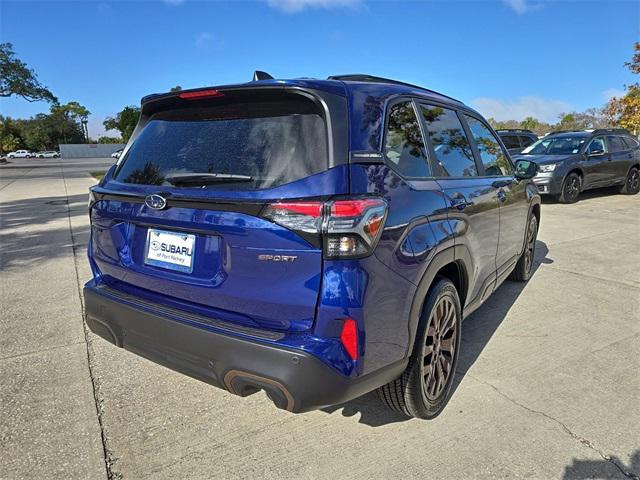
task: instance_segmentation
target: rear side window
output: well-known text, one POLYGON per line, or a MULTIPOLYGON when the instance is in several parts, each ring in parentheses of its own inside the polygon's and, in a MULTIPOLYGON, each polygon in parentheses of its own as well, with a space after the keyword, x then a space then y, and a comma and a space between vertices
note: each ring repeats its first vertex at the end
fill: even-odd
POLYGON ((408 101, 393 105, 389 110, 387 129, 385 137, 384 154, 387 159, 401 175, 408 177, 426 177, 430 175, 425 153, 424 143, 416 114, 412 103, 408 101))
MULTIPOLYGON (((535 140, 531 137, 527 136, 520 136, 520 143, 522 148, 528 147, 529 145, 533 144, 535 140)), ((506 147, 509 148, 511 147, 506 147)))
POLYGON ((477 146, 486 176, 512 175, 513 171, 512 166, 497 139, 485 125, 476 118, 465 115, 469 128, 477 146))
POLYGON ((520 148, 520 143, 518 139, 518 136, 514 135, 501 135, 501 138, 506 148, 511 149, 520 148))
POLYGON ((115 180, 127 183, 189 187, 247 189, 273 188, 320 172, 328 167, 328 143, 325 122, 314 102, 305 98, 294 99, 290 96, 282 99, 203 106, 196 105, 154 114, 131 146, 115 180))
POLYGON ((621 137, 615 136, 607 136, 608 144, 609 142, 611 152, 613 153, 626 150, 629 149, 623 141, 621 137))
POLYGON ((437 106, 421 105, 421 111, 424 118, 428 134, 435 153, 435 176, 447 176, 456 177, 474 176, 478 174, 472 150, 461 123, 455 111, 437 106))
POLYGON ((635 138, 629 137, 622 137, 622 138, 625 143, 629 148, 633 148, 638 147, 639 143, 635 138))

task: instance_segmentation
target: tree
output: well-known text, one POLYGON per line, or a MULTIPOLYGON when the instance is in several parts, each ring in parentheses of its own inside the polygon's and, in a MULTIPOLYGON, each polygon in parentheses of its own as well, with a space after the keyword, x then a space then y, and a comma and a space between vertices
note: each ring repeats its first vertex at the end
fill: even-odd
MULTIPOLYGON (((615 97, 611 98, 604 110, 605 115, 611 123, 629 130, 635 135, 640 134, 640 84, 636 82, 635 84, 625 86, 626 91, 625 95, 619 98, 615 97)), ((630 62, 624 63, 634 75, 640 74, 640 41, 634 45, 635 52, 630 62)))
POLYGON ((170 91, 171 92, 177 92, 182 90, 182 87, 180 85, 176 85, 176 86, 171 88, 170 91))
POLYGON ((133 106, 127 106, 114 117, 108 117, 103 123, 106 130, 117 130, 121 135, 123 142, 127 142, 131 136, 137 124, 140 114, 140 108, 133 106))
POLYGON ((524 119, 520 124, 520 128, 528 130, 535 131, 540 126, 540 122, 536 119, 530 116, 524 119))
POLYGON ((30 102, 39 101, 44 101, 52 103, 57 102, 57 98, 45 87, 38 81, 36 73, 23 62, 16 58, 12 43, 0 43, 0 97, 19 96, 30 102))
POLYGON ((97 143, 102 144, 119 144, 124 143, 121 138, 116 137, 100 136, 98 139, 97 143))

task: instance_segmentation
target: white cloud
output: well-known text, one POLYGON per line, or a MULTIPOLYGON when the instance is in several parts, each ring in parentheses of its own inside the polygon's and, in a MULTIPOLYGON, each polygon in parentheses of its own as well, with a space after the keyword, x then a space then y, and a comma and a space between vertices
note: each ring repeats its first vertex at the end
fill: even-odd
POLYGON ((574 109, 569 103, 557 100, 549 100, 533 96, 526 96, 511 101, 507 101, 490 98, 477 98, 471 102, 476 109, 487 118, 492 117, 498 120, 522 120, 527 117, 530 116, 549 123, 554 123, 558 121, 558 116, 562 113, 573 111, 574 109))
POLYGON ((517 14, 522 15, 528 12, 539 9, 542 5, 539 3, 533 4, 528 0, 502 0, 505 5, 506 5, 516 12, 517 14))
POLYGON ((286 13, 297 13, 309 7, 314 8, 356 7, 362 4, 362 0, 266 0, 268 5, 272 7, 283 11, 286 13))
POLYGON ((199 32, 195 39, 195 45, 196 47, 201 49, 206 47, 209 46, 214 39, 214 35, 209 32, 199 32))
POLYGON ((619 98, 624 96, 626 92, 620 89, 613 88, 611 88, 604 91, 603 94, 604 99, 608 102, 611 98, 615 97, 619 98))

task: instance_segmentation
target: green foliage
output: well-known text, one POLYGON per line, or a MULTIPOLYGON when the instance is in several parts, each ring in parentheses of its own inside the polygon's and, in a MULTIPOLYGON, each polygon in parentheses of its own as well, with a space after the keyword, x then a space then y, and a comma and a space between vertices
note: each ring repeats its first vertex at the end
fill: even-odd
POLYGON ((14 119, 6 117, 0 117, 0 148, 6 152, 21 148, 37 151, 57 148, 60 143, 83 143, 86 139, 80 122, 88 116, 90 112, 76 101, 64 105, 56 104, 52 105, 49 114, 38 114, 28 119, 14 119))
POLYGON ((102 144, 118 144, 125 143, 121 138, 115 137, 101 136, 100 138, 99 136, 97 143, 102 144))
MULTIPOLYGON (((640 84, 637 83, 626 86, 626 94, 619 98, 615 97, 611 99, 604 109, 605 114, 611 123, 629 130, 635 135, 640 134, 640 84)), ((630 62, 624 63, 630 69, 633 74, 640 74, 640 42, 637 42, 634 46, 635 53, 630 62)))
POLYGON ((123 142, 127 142, 131 136, 139 119, 140 113, 140 108, 133 106, 127 106, 114 117, 108 117, 103 123, 106 130, 117 130, 121 135, 123 142))
POLYGON ((177 86, 171 88, 170 91, 171 92, 175 92, 183 90, 181 89, 183 88, 179 85, 175 85, 177 86))
POLYGON ((52 103, 57 102, 57 98, 45 87, 38 81, 36 73, 23 62, 15 57, 12 43, 0 43, 0 97, 19 96, 30 102, 39 101, 44 101, 52 103))

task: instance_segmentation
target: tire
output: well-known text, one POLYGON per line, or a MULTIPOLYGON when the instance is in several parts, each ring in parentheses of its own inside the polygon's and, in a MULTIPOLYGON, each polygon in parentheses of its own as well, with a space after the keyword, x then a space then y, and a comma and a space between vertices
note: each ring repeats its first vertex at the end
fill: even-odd
POLYGON ((577 200, 580 193, 581 183, 581 179, 579 175, 575 172, 569 174, 565 179, 562 186, 562 190, 558 198, 559 202, 567 204, 575 203, 577 200))
POLYGON ((9 155, 8 158, 12 159, 15 158, 13 155, 9 155))
POLYGON ((382 401, 391 409, 410 417, 430 419, 439 415, 447 404, 457 364, 461 335, 461 306, 457 290, 451 281, 443 277, 438 277, 427 295, 412 354, 406 369, 399 378, 379 388, 378 393, 382 401))
POLYGON ((633 166, 629 171, 626 179, 624 185, 620 188, 620 193, 628 195, 634 195, 640 193, 640 172, 638 167, 633 166))
POLYGON ((531 214, 527 225, 527 229, 525 235, 525 248, 509 278, 514 281, 526 282, 530 279, 535 255, 535 249, 538 227, 538 221, 535 215, 531 214))

